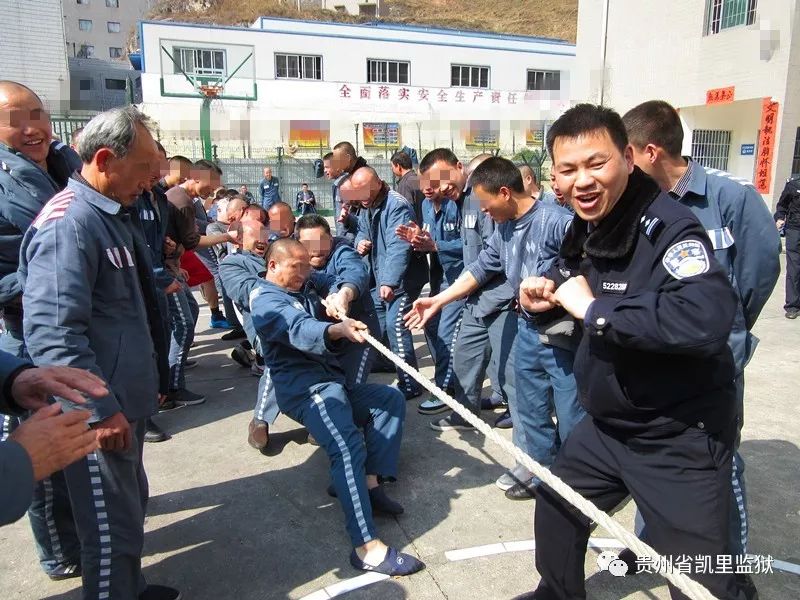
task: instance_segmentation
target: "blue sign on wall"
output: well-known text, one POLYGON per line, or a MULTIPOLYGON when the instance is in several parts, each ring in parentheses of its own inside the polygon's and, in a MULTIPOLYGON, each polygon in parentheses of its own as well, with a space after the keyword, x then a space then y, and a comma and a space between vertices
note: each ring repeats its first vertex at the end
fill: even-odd
POLYGON ((743 156, 749 156, 754 155, 755 145, 756 144, 742 144, 740 154, 743 156))

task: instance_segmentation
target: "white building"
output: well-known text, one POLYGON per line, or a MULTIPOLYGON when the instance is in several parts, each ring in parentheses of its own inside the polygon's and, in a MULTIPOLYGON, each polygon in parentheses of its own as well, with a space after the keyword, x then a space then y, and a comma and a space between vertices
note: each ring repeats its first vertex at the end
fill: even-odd
POLYGON ((576 68, 573 99, 603 103, 623 113, 646 99, 664 99, 679 109, 685 130, 684 151, 706 165, 752 180, 768 202, 776 201, 788 176, 800 173, 800 25, 796 1, 785 0, 583 0, 579 6, 576 68))
POLYGON ((68 57, 93 58, 105 60, 124 60, 127 54, 126 50, 127 40, 137 23, 154 3, 154 0, 63 0, 63 14, 67 53, 68 57))
POLYGON ((227 79, 221 101, 213 102, 211 125, 215 144, 240 149, 247 144, 261 148, 287 147, 290 152, 315 152, 346 139, 364 148, 392 149, 405 144, 419 149, 445 145, 466 153, 500 147, 505 151, 518 150, 527 145, 541 145, 543 120, 555 118, 569 103, 575 46, 560 40, 388 24, 349 24, 263 18, 246 28, 145 21, 140 24, 143 108, 160 123, 163 140, 198 137, 200 98, 183 72, 208 84, 227 79))
POLYGON ((62 21, 61 0, 38 0, 34 2, 21 2, 17 0, 0 0, 0 41, 0 79, 17 81, 33 89, 42 99, 49 111, 55 114, 61 114, 69 109, 69 72, 64 46, 65 35, 62 21))

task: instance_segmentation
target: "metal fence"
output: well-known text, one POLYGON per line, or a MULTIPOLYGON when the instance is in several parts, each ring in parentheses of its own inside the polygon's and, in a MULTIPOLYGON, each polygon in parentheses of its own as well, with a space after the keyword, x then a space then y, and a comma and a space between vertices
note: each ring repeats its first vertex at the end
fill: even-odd
MULTIPOLYGON (((324 178, 316 178, 314 172, 314 161, 329 151, 329 147, 317 150, 302 149, 301 156, 286 155, 283 147, 266 145, 255 147, 245 142, 220 142, 213 146, 214 159, 223 171, 223 185, 237 190, 242 184, 247 185, 254 198, 258 197, 258 185, 263 179, 263 168, 270 166, 273 176, 279 178, 281 198, 294 208, 296 195, 300 191, 303 183, 308 183, 316 198, 318 211, 333 211, 332 182, 324 178)), ((395 182, 389 159, 397 148, 390 147, 385 149, 377 148, 363 148, 360 153, 377 172, 381 178, 394 188, 395 182)), ((494 152, 518 163, 525 162, 532 167, 541 181, 549 182, 549 162, 546 156, 528 151, 514 153, 500 149, 494 152)), ((202 158, 202 146, 199 140, 189 139, 161 138, 169 156, 179 154, 194 160, 202 158)), ((469 148, 454 149, 465 164, 482 152, 481 148, 469 148)), ((420 160, 428 150, 424 150, 419 155, 420 160)))
MULTIPOLYGON (((258 198, 258 186, 263 179, 263 170, 265 166, 271 167, 273 176, 279 178, 281 198, 294 208, 296 195, 300 192, 303 183, 308 183, 310 189, 315 195, 318 210, 333 211, 332 182, 324 178, 314 178, 314 159, 285 159, 280 161, 266 162, 261 159, 219 159, 218 163, 223 172, 223 185, 237 189, 242 185, 247 185, 254 197, 258 198)), ((394 180, 389 160, 369 161, 369 163, 383 180, 393 186, 394 180)))
POLYGON ((72 132, 86 125, 92 117, 90 116, 84 117, 51 117, 53 136, 66 143, 69 144, 71 140, 72 132))

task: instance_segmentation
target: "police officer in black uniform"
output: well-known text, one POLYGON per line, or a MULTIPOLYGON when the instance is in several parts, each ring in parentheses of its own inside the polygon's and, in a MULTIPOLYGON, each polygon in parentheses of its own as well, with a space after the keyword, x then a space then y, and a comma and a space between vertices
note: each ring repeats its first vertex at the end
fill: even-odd
MULTIPOLYGON (((715 259, 706 233, 690 211, 661 192, 657 184, 635 166, 623 124, 617 112, 583 103, 572 108, 553 124, 547 138, 558 186, 577 214, 564 240, 557 263, 547 278, 530 278, 521 285, 520 303, 526 310, 555 315, 566 311, 584 324, 574 367, 581 401, 588 414, 577 426, 561 448, 551 471, 602 510, 610 511, 631 495, 647 523, 648 541, 662 556, 709 556, 713 566, 719 555, 730 555, 727 536, 732 452, 736 423, 733 359, 727 344, 737 300, 724 272, 715 259)), ((584 561, 590 522, 545 485, 537 493, 535 521, 536 565, 542 579, 533 597, 540 600, 585 598, 584 561)), ((696 573, 690 562, 690 575, 707 587, 716 598, 744 600, 731 571, 727 574, 696 573)), ((672 598, 685 598, 677 589, 671 588, 672 598)))
POLYGON ((786 287, 785 318, 794 319, 800 315, 800 177, 795 177, 788 180, 777 204, 774 219, 779 230, 783 229, 785 237, 786 267, 786 287))

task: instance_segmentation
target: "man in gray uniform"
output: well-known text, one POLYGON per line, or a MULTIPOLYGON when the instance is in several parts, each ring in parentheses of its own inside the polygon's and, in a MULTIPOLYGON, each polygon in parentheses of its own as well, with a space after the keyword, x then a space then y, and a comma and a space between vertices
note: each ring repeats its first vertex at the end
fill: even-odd
MULTIPOLYGON (((73 150, 59 142, 51 142, 52 130, 50 118, 39 97, 29 88, 14 82, 0 82, 0 307, 3 313, 4 332, 0 337, 0 348, 20 358, 27 358, 22 329, 22 292, 17 275, 22 238, 39 211, 50 198, 64 188, 79 159, 73 150)), ((79 546, 63 473, 57 472, 37 484, 28 514, 41 567, 52 580, 80 576, 79 546)), ((25 415, 16 416, 0 414, 0 441, 6 438, 25 415)))
MULTIPOLYGON (((20 273, 23 288, 24 334, 33 363, 74 366, 88 370, 108 381, 109 394, 86 403, 92 414, 89 421, 101 448, 64 470, 80 541, 84 600, 179 599, 178 591, 160 586, 147 586, 140 570, 148 486, 142 460, 145 419, 157 411, 160 379, 155 353, 164 351, 165 341, 156 298, 150 255, 134 213, 128 211, 148 185, 159 156, 145 116, 132 106, 103 112, 88 123, 79 141, 79 153, 85 165, 63 190, 46 204, 23 239, 20 273)), ((64 408, 75 408, 67 398, 59 397, 64 408)))

